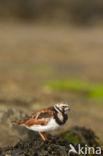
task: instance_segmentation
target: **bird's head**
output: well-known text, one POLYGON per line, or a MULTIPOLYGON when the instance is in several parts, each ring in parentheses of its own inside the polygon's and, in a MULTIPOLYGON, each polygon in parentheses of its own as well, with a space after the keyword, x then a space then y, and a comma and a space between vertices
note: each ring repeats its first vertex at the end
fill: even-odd
POLYGON ((55 104, 54 107, 55 108, 57 112, 61 112, 65 114, 68 114, 69 109, 70 111, 70 106, 68 104, 64 103, 58 103, 60 104, 55 104))

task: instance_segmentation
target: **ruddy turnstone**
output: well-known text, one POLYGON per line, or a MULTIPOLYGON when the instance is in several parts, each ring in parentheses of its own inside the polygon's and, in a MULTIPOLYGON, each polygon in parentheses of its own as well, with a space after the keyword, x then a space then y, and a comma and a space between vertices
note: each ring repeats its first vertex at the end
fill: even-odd
POLYGON ((49 107, 49 108, 38 111, 37 112, 32 114, 33 115, 23 120, 19 120, 14 122, 15 125, 18 125, 23 126, 31 130, 39 132, 40 135, 44 141, 47 140, 48 140, 45 134, 44 133, 44 132, 49 131, 55 130, 59 128, 63 125, 64 125, 68 118, 68 112, 70 109, 68 104, 60 103, 61 104, 56 104, 52 107, 49 107))

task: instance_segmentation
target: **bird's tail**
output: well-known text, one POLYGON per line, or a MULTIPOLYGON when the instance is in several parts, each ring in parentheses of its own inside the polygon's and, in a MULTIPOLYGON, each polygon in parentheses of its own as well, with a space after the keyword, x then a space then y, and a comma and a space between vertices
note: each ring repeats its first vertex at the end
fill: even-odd
POLYGON ((12 121, 12 123, 14 126, 19 125, 23 125, 25 121, 23 120, 15 120, 17 121, 12 121))

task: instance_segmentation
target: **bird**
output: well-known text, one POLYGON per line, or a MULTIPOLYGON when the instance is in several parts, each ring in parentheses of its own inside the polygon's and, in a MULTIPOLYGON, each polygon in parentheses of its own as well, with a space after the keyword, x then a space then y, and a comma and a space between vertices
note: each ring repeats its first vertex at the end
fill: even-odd
POLYGON ((57 129, 64 125, 68 119, 68 113, 70 109, 70 106, 68 104, 64 103, 58 103, 53 106, 45 109, 40 110, 34 113, 30 116, 24 119, 20 120, 13 121, 13 125, 19 126, 23 126, 29 129, 29 130, 36 131, 38 132, 42 139, 44 141, 48 140, 48 139, 45 134, 45 132, 52 131, 57 129))

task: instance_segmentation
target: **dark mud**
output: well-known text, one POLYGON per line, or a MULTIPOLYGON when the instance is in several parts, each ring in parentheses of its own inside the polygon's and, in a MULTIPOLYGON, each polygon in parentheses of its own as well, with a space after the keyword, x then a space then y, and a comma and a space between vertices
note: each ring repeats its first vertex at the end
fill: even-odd
MULTIPOLYGON (((70 144, 72 144, 76 150, 79 143, 81 144, 81 147, 85 147, 85 145, 88 145, 89 147, 93 147, 92 146, 96 148, 96 147, 100 146, 99 143, 98 138, 94 133, 93 131, 85 128, 75 127, 72 128, 72 129, 57 136, 51 136, 50 134, 46 134, 49 140, 50 141, 43 142, 39 135, 37 133, 30 131, 28 136, 29 137, 24 140, 19 140, 19 141, 16 145, 3 148, 0 149, 0 156, 74 156, 79 154, 69 153, 70 148, 70 144)), ((92 156, 92 154, 90 155, 92 156)), ((96 156, 95 154, 94 156, 96 156)))

